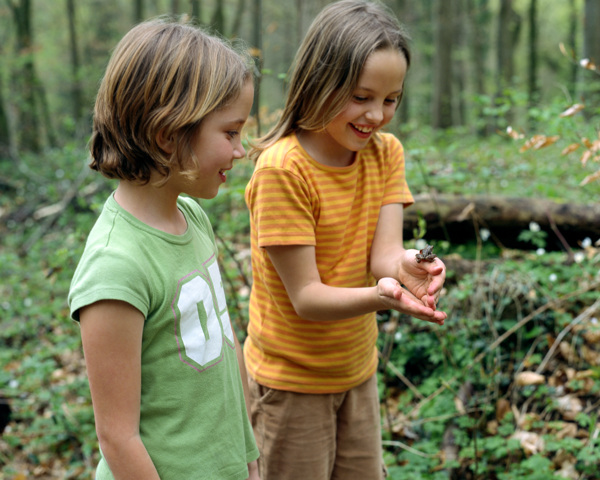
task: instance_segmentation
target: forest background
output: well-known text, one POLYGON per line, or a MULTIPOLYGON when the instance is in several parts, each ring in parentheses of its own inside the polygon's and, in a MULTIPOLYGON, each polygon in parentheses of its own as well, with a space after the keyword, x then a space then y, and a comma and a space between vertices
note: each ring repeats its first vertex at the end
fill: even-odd
MULTIPOLYGON (((406 211, 405 246, 421 248, 429 242, 448 265, 448 278, 442 306, 450 315, 444 327, 426 325, 390 312, 379 312, 380 390, 385 457, 391 479, 598 479, 600 456, 600 314, 600 165, 600 0, 387 0, 412 36, 413 60, 400 110, 389 129, 403 141, 407 156, 407 177, 417 203, 406 211)), ((0 479, 90 478, 98 458, 92 411, 77 325, 69 319, 66 295, 87 234, 114 184, 89 171, 87 149, 94 95, 113 46, 137 21, 162 15, 188 18, 229 38, 242 40, 255 59, 258 88, 247 138, 266 132, 282 106, 286 75, 296 49, 313 16, 328 2, 321 0, 0 0, 0 479)), ((239 339, 245 338, 248 296, 252 281, 249 262, 248 217, 242 195, 253 166, 246 160, 238 161, 216 199, 201 202, 212 219, 218 241, 231 314, 239 339)))

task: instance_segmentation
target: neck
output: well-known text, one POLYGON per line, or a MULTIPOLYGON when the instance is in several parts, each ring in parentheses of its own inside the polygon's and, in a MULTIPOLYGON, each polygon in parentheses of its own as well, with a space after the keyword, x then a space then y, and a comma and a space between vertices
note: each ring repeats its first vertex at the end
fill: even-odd
POLYGON ((297 137, 301 145, 308 154, 315 160, 323 165, 337 167, 345 167, 351 165, 354 161, 356 154, 357 153, 341 147, 334 143, 326 132, 321 132, 301 130, 297 132, 297 137))
POLYGON ((119 184, 115 193, 114 198, 120 206, 139 220, 148 225, 156 229, 172 234, 179 235, 185 233, 187 228, 187 224, 183 215, 177 206, 178 192, 174 192, 170 191, 167 185, 160 187, 155 187, 151 183, 144 185, 138 185, 128 181, 122 180, 119 184))

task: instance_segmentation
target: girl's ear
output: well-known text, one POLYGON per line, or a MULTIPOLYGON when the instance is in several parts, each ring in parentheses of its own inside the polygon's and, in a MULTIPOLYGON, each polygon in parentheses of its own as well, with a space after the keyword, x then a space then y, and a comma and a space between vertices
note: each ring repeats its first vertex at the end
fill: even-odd
POLYGON ((173 134, 167 138, 166 136, 165 127, 157 133, 156 137, 156 141, 158 145, 166 154, 170 155, 174 153, 175 149, 175 142, 173 134))

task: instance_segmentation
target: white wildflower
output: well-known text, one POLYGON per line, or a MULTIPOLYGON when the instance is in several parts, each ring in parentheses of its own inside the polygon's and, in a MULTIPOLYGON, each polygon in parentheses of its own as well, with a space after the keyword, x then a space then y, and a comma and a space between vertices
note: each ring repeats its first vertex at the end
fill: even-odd
POLYGON ((482 240, 483 241, 487 241, 489 238, 491 234, 489 230, 484 228, 482 228, 479 233, 482 240))
POLYGON ((585 254, 583 252, 579 251, 574 254, 574 261, 577 263, 582 263, 585 258, 585 254))
POLYGON ((587 248, 591 246, 592 245, 592 241, 590 237, 586 237, 582 242, 582 246, 583 248, 587 248))
POLYGON ((545 254, 546 252, 544 248, 539 248, 536 250, 536 254, 539 256, 541 256, 545 254))
POLYGON ((541 229, 539 224, 535 222, 530 222, 529 225, 529 230, 533 232, 539 232, 541 229))
POLYGON ((558 277, 557 276, 555 273, 553 273, 549 275, 549 280, 552 282, 556 282, 558 277))
POLYGON ((427 245, 427 241, 424 239, 417 239, 415 243, 415 248, 419 250, 420 250, 424 249, 427 245))

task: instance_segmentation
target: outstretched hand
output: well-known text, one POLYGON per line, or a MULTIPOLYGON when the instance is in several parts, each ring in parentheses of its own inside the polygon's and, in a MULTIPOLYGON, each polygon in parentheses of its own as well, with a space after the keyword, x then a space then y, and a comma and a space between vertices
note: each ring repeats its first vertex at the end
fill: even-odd
POLYGON ((405 251, 400 261, 398 277, 407 289, 418 299, 425 305, 435 310, 444 284, 446 273, 446 269, 444 264, 439 258, 435 258, 432 262, 423 261, 417 262, 416 258, 417 250, 411 249, 405 251))
POLYGON ((377 284, 377 291, 380 298, 388 308, 393 309, 422 320, 443 325, 447 316, 445 312, 438 311, 433 307, 424 303, 409 291, 401 286, 399 282, 395 279, 386 277, 379 280, 377 284))

